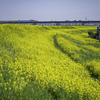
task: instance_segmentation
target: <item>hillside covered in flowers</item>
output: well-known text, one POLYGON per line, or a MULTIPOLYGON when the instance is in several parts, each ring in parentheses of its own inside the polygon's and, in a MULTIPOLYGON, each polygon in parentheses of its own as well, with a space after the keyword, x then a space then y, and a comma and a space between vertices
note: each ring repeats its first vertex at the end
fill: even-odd
POLYGON ((100 100, 100 44, 98 40, 89 37, 88 32, 90 30, 96 30, 96 26, 46 26, 20 25, 10 24, 8 25, 0 25, 0 100, 100 100))

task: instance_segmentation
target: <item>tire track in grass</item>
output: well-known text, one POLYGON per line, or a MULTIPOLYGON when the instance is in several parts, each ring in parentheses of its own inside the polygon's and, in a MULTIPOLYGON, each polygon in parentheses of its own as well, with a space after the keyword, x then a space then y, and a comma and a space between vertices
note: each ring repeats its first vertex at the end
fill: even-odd
POLYGON ((58 47, 57 39, 56 38, 57 34, 53 36, 54 42, 54 44, 55 48, 60 50, 59 45, 58 47))
POLYGON ((54 44, 55 48, 59 50, 64 54, 65 54, 67 53, 63 51, 59 46, 57 42, 57 39, 56 38, 58 34, 57 34, 53 36, 54 44))
MULTIPOLYGON (((64 49, 60 47, 57 41, 57 38, 58 34, 56 34, 56 36, 55 34, 53 38, 54 40, 54 44, 55 48, 59 50, 66 55, 68 55, 68 57, 70 57, 75 63, 80 63, 81 65, 80 61, 78 62, 78 59, 76 60, 75 61, 73 57, 71 57, 71 54, 66 52, 67 51, 63 50, 64 49)), ((97 80, 99 76, 94 74, 93 71, 91 74, 91 70, 88 68, 88 64, 86 70, 88 70, 91 76, 94 80, 97 80)))

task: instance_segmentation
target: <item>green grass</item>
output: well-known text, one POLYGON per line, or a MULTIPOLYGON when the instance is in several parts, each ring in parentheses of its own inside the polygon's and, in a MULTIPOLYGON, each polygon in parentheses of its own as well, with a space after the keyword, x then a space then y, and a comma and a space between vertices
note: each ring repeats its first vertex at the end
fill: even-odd
POLYGON ((17 25, 11 24, 13 25, 0 25, 0 100, 99 100, 100 98, 100 67, 99 69, 100 61, 100 44, 98 40, 93 39, 89 37, 88 32, 90 30, 96 30, 96 27, 90 26, 43 26, 21 25, 17 25))

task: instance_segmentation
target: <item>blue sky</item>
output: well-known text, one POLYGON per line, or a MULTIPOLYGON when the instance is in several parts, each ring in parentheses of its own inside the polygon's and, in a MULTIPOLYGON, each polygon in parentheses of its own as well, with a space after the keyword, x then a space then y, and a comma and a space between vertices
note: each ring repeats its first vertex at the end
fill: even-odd
POLYGON ((100 20, 100 0, 0 0, 0 20, 30 20, 47 21, 56 21, 73 20, 100 20))

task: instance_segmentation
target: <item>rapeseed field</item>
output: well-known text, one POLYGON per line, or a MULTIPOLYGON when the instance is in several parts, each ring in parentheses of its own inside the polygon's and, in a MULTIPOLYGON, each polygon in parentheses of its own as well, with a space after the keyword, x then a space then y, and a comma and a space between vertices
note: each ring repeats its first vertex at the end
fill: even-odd
POLYGON ((24 25, 20 25, 10 24, 8 25, 0 25, 0 100, 100 100, 100 44, 98 40, 89 37, 88 32, 90 30, 96 30, 97 27, 93 26, 42 26, 24 25))

